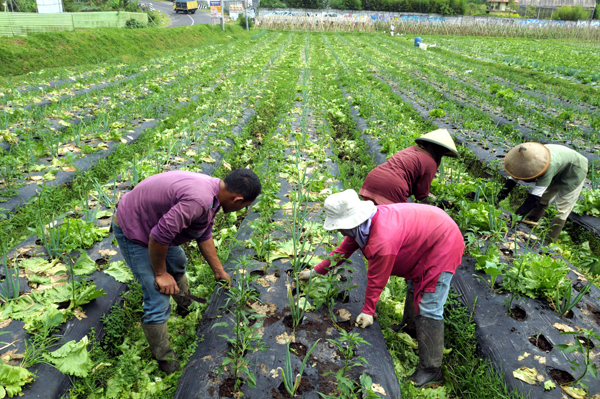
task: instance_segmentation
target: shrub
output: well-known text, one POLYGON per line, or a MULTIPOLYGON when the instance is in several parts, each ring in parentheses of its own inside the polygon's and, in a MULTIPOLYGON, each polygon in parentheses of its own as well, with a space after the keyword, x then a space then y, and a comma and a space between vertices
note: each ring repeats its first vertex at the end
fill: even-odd
POLYGON ((536 18, 537 16, 537 8, 534 6, 532 5, 528 5, 526 9, 526 17, 529 18, 536 18))
MULTIPOLYGON (((246 20, 245 15, 241 13, 238 17, 238 22, 241 27, 245 29, 246 29, 246 20)), ((254 21, 252 18, 248 18, 248 29, 252 29, 254 26, 254 21)))
POLYGON ((581 5, 573 6, 563 6, 556 10, 552 15, 552 19, 557 20, 570 20, 575 21, 579 19, 585 19, 589 18, 589 12, 584 10, 581 5))
POLYGON ((133 18, 132 18, 126 21, 126 23, 125 28, 132 29, 140 28, 144 28, 148 27, 143 23, 133 18))

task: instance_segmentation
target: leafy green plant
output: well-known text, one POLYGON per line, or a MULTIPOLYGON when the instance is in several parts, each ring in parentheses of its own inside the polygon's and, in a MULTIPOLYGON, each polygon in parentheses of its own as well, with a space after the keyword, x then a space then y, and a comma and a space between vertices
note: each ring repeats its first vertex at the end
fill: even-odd
POLYGON ((7 395, 11 397, 17 396, 22 393, 22 387, 27 384, 32 382, 34 379, 34 375, 25 368, 18 366, 11 366, 0 360, 0 397, 4 397, 7 395))
POLYGON ((592 343, 592 339, 600 343, 600 335, 592 330, 583 329, 579 331, 565 332, 561 332, 560 335, 575 335, 582 336, 585 343, 585 345, 580 341, 579 337, 575 337, 573 345, 561 344, 556 345, 553 347, 565 353, 572 353, 576 352, 582 354, 584 359, 582 365, 576 360, 568 360, 572 364, 571 369, 575 372, 579 372, 580 375, 572 382, 567 385, 576 385, 578 384, 588 391, 588 386, 582 381, 588 381, 587 375, 589 374, 598 379, 598 371, 596 366, 591 358, 592 346, 587 343, 592 343))
MULTIPOLYGON (((502 275, 506 269, 506 265, 500 262, 496 263, 497 262, 486 261, 485 265, 482 269, 489 277, 490 275, 490 279, 487 283, 493 291, 498 276, 502 275)), ((481 276, 475 275, 475 276, 480 278, 485 281, 485 278, 481 276)))
POLYGON ((109 235, 108 228, 99 228, 92 222, 79 219, 67 218, 59 227, 59 232, 58 237, 62 237, 62 244, 66 250, 81 249, 86 249, 91 247, 96 242, 101 240, 105 237, 109 235))
POLYGON ((337 393, 334 395, 327 395, 320 392, 318 393, 322 398, 329 399, 339 398, 346 399, 354 399, 358 398, 367 399, 372 399, 381 398, 373 391, 372 384, 372 378, 366 374, 362 374, 359 379, 359 384, 345 375, 339 373, 336 373, 337 389, 337 393))
POLYGON ((291 363, 290 346, 290 341, 288 341, 286 355, 285 372, 283 368, 278 368, 278 370, 281 371, 282 377, 286 390, 290 396, 292 398, 296 396, 296 391, 299 387, 304 369, 309 358, 318 343, 320 339, 318 339, 306 354, 303 361, 300 369, 295 378, 294 379, 293 372, 291 363))
MULTIPOLYGON (((291 284, 287 284, 287 293, 291 316, 292 316, 293 329, 294 331, 302 321, 308 305, 308 300, 304 297, 303 297, 298 293, 295 297, 292 292, 291 284)), ((296 277, 296 286, 299 286, 299 281, 296 277)), ((306 291, 310 293, 310 288, 306 291)), ((310 279, 309 281, 309 288, 310 286, 310 279)))
POLYGON ((572 292, 571 283, 568 278, 558 283, 556 289, 553 304, 556 311, 559 315, 563 316, 567 313, 574 307, 578 304, 585 294, 590 290, 592 285, 592 281, 588 281, 588 282, 580 291, 576 297, 572 300, 572 292))
POLYGON ((552 257, 531 253, 527 253, 520 256, 516 262, 519 265, 510 269, 506 274, 504 280, 503 287, 513 292, 519 293, 532 298, 553 298, 556 288, 560 284, 565 284, 570 285, 566 276, 569 269, 567 265, 564 261, 551 258, 552 257))
POLYGON ((64 374, 67 374, 79 377, 86 377, 94 365, 89 357, 89 353, 87 349, 88 341, 87 335, 78 342, 73 340, 66 343, 55 351, 43 354, 43 358, 50 364, 51 364, 64 374))

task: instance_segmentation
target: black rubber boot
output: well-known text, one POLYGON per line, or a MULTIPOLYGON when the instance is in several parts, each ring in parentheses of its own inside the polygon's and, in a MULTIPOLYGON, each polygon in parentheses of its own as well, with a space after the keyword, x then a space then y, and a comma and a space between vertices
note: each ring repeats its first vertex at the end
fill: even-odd
MULTIPOLYGON (((173 298, 177 304, 176 312, 179 316, 186 317, 190 312, 189 307, 193 301, 188 298, 179 296, 174 294, 173 298)), ((189 285, 188 280, 186 275, 184 274, 177 282, 179 293, 188 294, 190 293, 189 285)))
POLYGON ((548 207, 548 205, 543 205, 539 202, 538 202, 535 208, 527 215, 527 219, 534 222, 538 222, 541 219, 545 212, 548 207))
POLYGON ((160 367, 165 373, 170 374, 180 370, 180 365, 176 359, 176 355, 170 345, 168 334, 167 324, 166 322, 161 324, 142 324, 143 330, 150 347, 151 351, 158 362, 160 367))
POLYGON ((566 222, 566 220, 563 220, 558 218, 554 218, 551 223, 550 231, 547 236, 545 240, 549 243, 554 242, 556 241, 566 222))
POLYGON ((410 378, 415 384, 418 389, 432 384, 443 384, 444 379, 441 367, 443 355, 444 343, 444 321, 418 316, 416 320, 417 337, 419 356, 419 364, 416 371, 410 378))
POLYGON ((396 332, 402 331, 406 333, 414 339, 415 339, 417 335, 415 322, 416 314, 414 304, 414 292, 407 290, 402 320, 400 324, 391 327, 396 332))

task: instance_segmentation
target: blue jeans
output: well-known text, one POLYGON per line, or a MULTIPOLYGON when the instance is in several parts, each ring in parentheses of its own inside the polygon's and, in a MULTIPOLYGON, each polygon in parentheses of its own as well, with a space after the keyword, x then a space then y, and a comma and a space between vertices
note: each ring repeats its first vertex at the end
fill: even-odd
MULTIPOLYGON (((121 252, 127 264, 132 271, 135 277, 141 284, 143 292, 143 306, 144 314, 141 321, 146 324, 161 324, 167 321, 171 312, 170 299, 169 295, 161 294, 155 287, 155 276, 151 264, 148 248, 138 244, 128 239, 124 234, 121 228, 113 223, 112 227, 121 252)), ((187 260, 186 256, 182 248, 178 246, 171 246, 168 250, 166 258, 166 262, 167 272, 173 276, 176 281, 185 275, 187 260)))
MULTIPOLYGON (((425 317, 438 320, 443 320, 444 305, 447 299, 453 274, 448 272, 444 272, 439 276, 435 293, 426 292, 425 291, 419 304, 419 315, 425 317)), ((408 291, 414 292, 412 280, 406 280, 408 291)))

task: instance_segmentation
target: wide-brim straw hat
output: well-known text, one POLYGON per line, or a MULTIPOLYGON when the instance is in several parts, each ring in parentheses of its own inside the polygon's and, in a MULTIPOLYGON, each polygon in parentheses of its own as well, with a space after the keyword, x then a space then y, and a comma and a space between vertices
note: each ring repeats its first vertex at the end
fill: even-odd
POLYGON ((514 178, 520 180, 532 180, 542 175, 548 168, 550 164, 551 156, 547 147, 540 143, 534 142, 528 142, 516 146, 510 150, 504 159, 504 168, 509 175, 514 178))
POLYGON ((425 142, 429 142, 441 146, 449 151, 443 155, 453 157, 458 157, 458 152, 454 142, 448 130, 444 129, 438 129, 423 135, 415 140, 416 143, 425 142))
POLYGON ((374 212, 376 207, 372 201, 361 201, 354 190, 350 189, 339 193, 332 194, 325 200, 324 205, 326 216, 324 227, 327 230, 351 229, 357 227, 368 219, 374 212))

